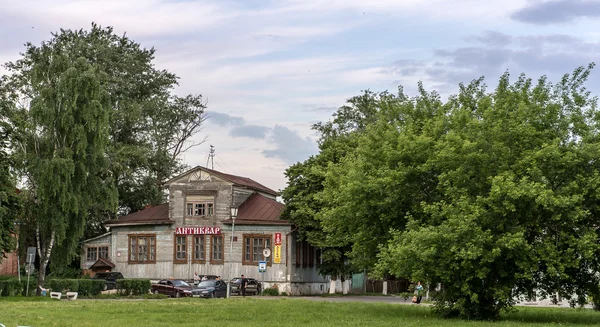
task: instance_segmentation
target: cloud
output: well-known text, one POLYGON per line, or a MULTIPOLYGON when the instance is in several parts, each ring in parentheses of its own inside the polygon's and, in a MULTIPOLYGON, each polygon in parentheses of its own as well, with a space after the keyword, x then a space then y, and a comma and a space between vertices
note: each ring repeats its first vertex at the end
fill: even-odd
POLYGON ((245 137, 257 139, 264 139, 269 129, 268 127, 256 125, 245 125, 234 128, 230 131, 229 135, 233 137, 245 137))
POLYGON ((318 153, 318 148, 315 142, 310 137, 303 138, 296 132, 284 126, 279 125, 275 125, 272 132, 271 141, 275 144, 276 148, 262 151, 263 155, 268 158, 277 158, 282 160, 289 165, 299 161, 303 161, 312 155, 318 153))
POLYGON ((522 22, 540 25, 571 22, 579 18, 595 18, 600 17, 600 2, 589 0, 560 0, 556 1, 533 2, 529 5, 515 12, 511 16, 512 19, 522 22))
POLYGON ((245 119, 241 117, 233 116, 224 113, 214 112, 207 112, 207 116, 208 120, 207 121, 209 124, 213 123, 219 126, 240 126, 245 124, 245 119))

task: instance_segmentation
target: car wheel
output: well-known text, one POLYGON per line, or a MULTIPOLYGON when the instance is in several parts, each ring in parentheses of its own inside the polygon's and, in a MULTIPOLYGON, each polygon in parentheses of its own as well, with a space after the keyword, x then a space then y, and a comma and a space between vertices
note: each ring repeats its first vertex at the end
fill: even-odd
POLYGON ((159 292, 158 290, 154 290, 154 292, 153 292, 156 296, 157 294, 158 296, 159 292))
POLYGON ((180 297, 180 293, 178 292, 175 293, 175 298, 179 298, 180 297))
POLYGON ((103 291, 106 291, 108 288, 107 284, 105 282, 103 289, 103 291))

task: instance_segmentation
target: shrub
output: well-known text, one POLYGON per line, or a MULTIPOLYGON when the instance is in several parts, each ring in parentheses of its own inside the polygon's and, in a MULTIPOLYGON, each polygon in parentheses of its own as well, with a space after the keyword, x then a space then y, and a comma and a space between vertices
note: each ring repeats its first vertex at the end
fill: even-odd
POLYGON ((264 296, 279 296, 279 290, 276 288, 268 288, 264 290, 263 293, 264 296))
POLYGON ((116 286, 120 295, 140 295, 147 294, 151 287, 151 283, 149 279, 118 279, 116 286))
POLYGON ((285 291, 280 294, 282 296, 288 296, 287 291, 286 293, 285 291))

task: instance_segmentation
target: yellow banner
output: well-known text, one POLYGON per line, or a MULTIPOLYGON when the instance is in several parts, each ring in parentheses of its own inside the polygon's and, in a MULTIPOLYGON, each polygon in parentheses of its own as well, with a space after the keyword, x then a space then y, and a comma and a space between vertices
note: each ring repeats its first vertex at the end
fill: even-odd
POLYGON ((274 248, 273 259, 273 263, 278 264, 282 263, 281 262, 281 245, 275 245, 274 248))

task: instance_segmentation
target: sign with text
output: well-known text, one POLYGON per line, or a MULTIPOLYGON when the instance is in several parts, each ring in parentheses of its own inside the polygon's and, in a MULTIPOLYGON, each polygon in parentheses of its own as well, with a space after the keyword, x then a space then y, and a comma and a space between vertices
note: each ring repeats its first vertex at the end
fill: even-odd
POLYGON ((282 237, 281 233, 275 233, 275 240, 274 244, 277 245, 281 245, 282 243, 282 237))
POLYGON ((282 263, 281 262, 281 245, 275 245, 273 252, 273 263, 278 264, 282 263))
POLYGON ((267 264, 266 261, 259 261, 258 268, 259 273, 263 273, 266 272, 267 268, 267 264))
POLYGON ((176 234, 179 235, 190 235, 209 234, 221 234, 221 229, 218 227, 177 227, 176 230, 176 234))

